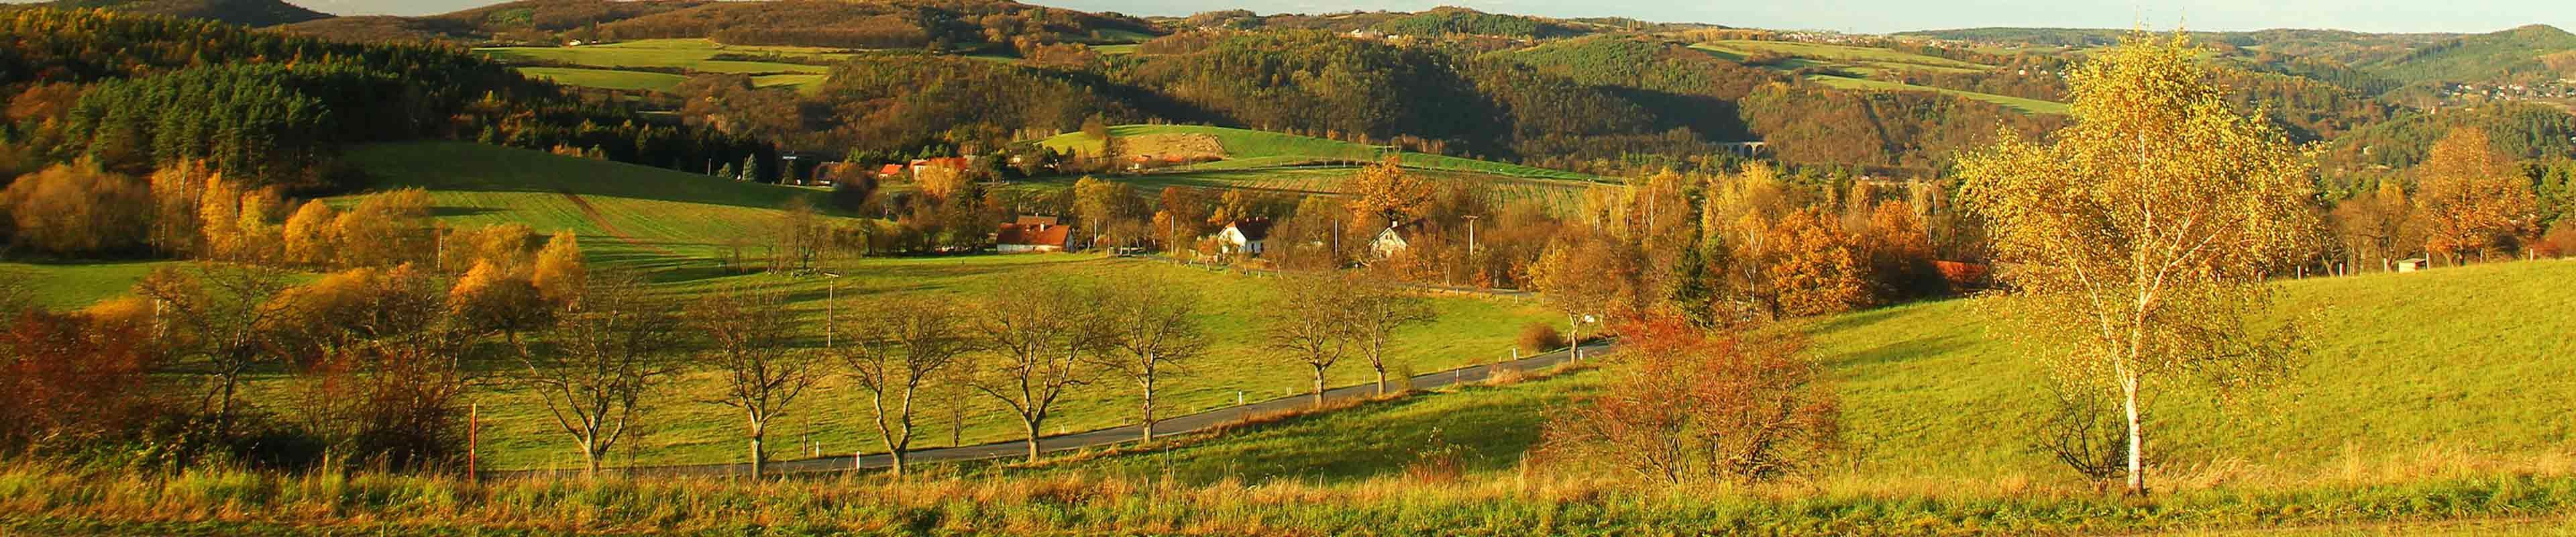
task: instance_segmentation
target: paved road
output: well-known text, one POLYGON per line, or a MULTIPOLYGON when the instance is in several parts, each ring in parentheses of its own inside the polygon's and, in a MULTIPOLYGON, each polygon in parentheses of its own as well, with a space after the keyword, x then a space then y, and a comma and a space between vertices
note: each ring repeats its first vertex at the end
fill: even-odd
MULTIPOLYGON (((1311 408, 1312 394, 1302 394, 1158 420, 1155 433, 1159 436, 1204 431, 1252 416, 1311 408)), ((1560 351, 1528 358, 1417 375, 1411 381, 1416 390, 1431 390, 1456 384, 1482 381, 1498 370, 1530 371, 1570 361, 1571 353, 1560 351)), ((1025 458, 1028 448, 1022 439, 977 445, 909 451, 908 462, 954 462, 1025 458)), ((1042 437, 1041 450, 1049 453, 1133 443, 1142 435, 1138 425, 1126 426, 1042 437)), ((670 476, 709 476, 746 474, 749 470, 747 463, 651 466, 618 469, 633 475, 670 476)), ((807 459, 774 461, 769 464, 771 472, 806 474, 852 471, 853 455, 807 459)), ((1339 402, 1375 395, 1374 383, 1327 390, 1326 400, 1339 402)), ((547 476, 552 474, 575 475, 579 471, 522 470, 484 472, 494 478, 547 476)), ((891 461, 884 454, 869 454, 856 461, 861 469, 883 468, 891 461)), ((1612 343, 1602 342, 1583 347, 1585 361, 1612 352, 1612 343)))

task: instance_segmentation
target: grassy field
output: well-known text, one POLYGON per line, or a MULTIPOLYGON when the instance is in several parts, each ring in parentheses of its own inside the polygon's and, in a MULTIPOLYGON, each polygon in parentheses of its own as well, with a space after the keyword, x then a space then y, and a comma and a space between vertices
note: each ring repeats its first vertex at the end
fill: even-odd
POLYGON ((1993 66, 1881 48, 1815 43, 1748 40, 1727 40, 1697 44, 1691 48, 1708 51, 1733 60, 1740 61, 1762 53, 1773 53, 1816 62, 1880 69, 1952 72, 1970 72, 1992 70, 1993 66))
MULTIPOLYGON (((1111 133, 1136 152, 1217 156, 1223 160, 1156 169, 1140 175, 1111 175, 1102 178, 1131 183, 1148 192, 1168 186, 1255 190, 1269 192, 1337 195, 1344 192, 1343 184, 1360 165, 1381 160, 1388 150, 1377 146, 1262 131, 1217 127, 1174 125, 1130 125, 1113 127, 1111 133)), ((1616 180, 1587 174, 1413 152, 1402 152, 1403 164, 1415 173, 1444 180, 1472 181, 1486 184, 1497 201, 1533 200, 1564 213, 1579 208, 1584 190, 1619 184, 1616 180)), ((1095 155, 1103 153, 1104 141, 1082 133, 1067 133, 1039 141, 1059 151, 1095 155)), ((1070 187, 1072 178, 1019 183, 1015 188, 1060 189, 1070 187)))
POLYGON ((1997 104, 2025 113, 2038 114, 2064 114, 2067 108, 2064 103, 1985 93, 1921 86, 1890 81, 1861 78, 1888 71, 1945 72, 1974 72, 1992 70, 1992 66, 1881 48, 1813 43, 1746 40, 1730 40, 1696 44, 1691 47, 1733 61, 1744 61, 1760 54, 1779 54, 1790 58, 1772 67, 1779 70, 1790 71, 1813 67, 1828 68, 1855 74, 1861 77, 1815 74, 1807 76, 1808 80, 1842 89, 1870 91, 1932 91, 1997 104))
POLYGON ((1808 80, 1838 88, 1877 91, 1926 91, 1943 93, 1996 104, 2026 113, 2041 114, 2065 114, 2069 105, 2059 102, 1915 85, 1898 82, 1827 75, 1810 75, 1808 80))
MULTIPOLYGON (((1176 168, 1180 170, 1231 170, 1322 163, 1371 163, 1382 159, 1390 150, 1385 147, 1264 131, 1218 127, 1181 125, 1124 125, 1111 128, 1112 137, 1141 138, 1164 136, 1210 136, 1223 145, 1225 161, 1176 168)), ((1574 181, 1600 181, 1601 177, 1557 170, 1413 152, 1401 152, 1401 158, 1407 167, 1468 172, 1503 176, 1574 181)), ((1104 152, 1102 140, 1078 132, 1059 135, 1039 142, 1060 151, 1099 156, 1104 152)))
MULTIPOLYGON (((816 195, 810 190, 727 181, 694 174, 463 143, 407 143, 363 147, 349 154, 350 161, 379 175, 379 187, 421 186, 431 189, 439 218, 461 226, 517 221, 544 231, 568 229, 578 233, 594 269, 644 273, 662 291, 685 297, 736 286, 790 293, 794 315, 809 326, 809 345, 822 345, 824 313, 893 295, 933 295, 970 303, 987 295, 1004 280, 1059 276, 1119 285, 1171 285, 1199 290, 1216 346, 1183 377, 1168 380, 1161 404, 1174 414, 1232 404, 1240 390, 1255 400, 1286 395, 1310 382, 1303 367, 1262 349, 1258 337, 1260 305, 1272 295, 1268 280, 1142 260, 1071 254, 868 259, 839 262, 840 279, 740 273, 720 263, 729 237, 760 237, 760 226, 790 197, 816 195), (841 306, 826 307, 835 294, 841 306)), ((1531 302, 1511 299, 1441 298, 1434 302, 1443 320, 1407 332, 1390 362, 1419 372, 1508 357, 1512 336, 1527 322, 1552 318, 1531 302)), ((738 458, 738 420, 724 408, 692 399, 715 384, 712 374, 697 373, 662 396, 647 438, 618 462, 659 463, 725 462, 738 458)), ((534 398, 504 387, 489 387, 476 396, 486 420, 484 458, 497 468, 537 468, 573 463, 572 453, 534 398)), ((778 424, 782 449, 807 434, 834 454, 874 445, 872 433, 861 435, 864 401, 836 377, 797 406, 798 417, 778 424)), ((1049 429, 1074 431, 1125 424, 1132 410, 1131 391, 1123 382, 1105 381, 1072 394, 1049 429)), ((1008 439, 1017 432, 999 406, 976 397, 967 399, 962 440, 971 443, 1008 439)), ((1346 363, 1332 373, 1334 385, 1357 384, 1369 377, 1365 366, 1346 363)), ((944 444, 951 427, 944 419, 931 428, 944 444)), ((262 393, 281 396, 290 386, 272 381, 262 393)))
POLYGON ((522 67, 521 72, 569 85, 607 89, 668 91, 686 77, 664 72, 634 70, 638 68, 679 69, 694 73, 755 74, 755 85, 762 87, 793 86, 806 91, 816 89, 830 68, 823 64, 848 60, 853 52, 815 47, 722 45, 705 39, 652 39, 575 47, 500 47, 476 49, 478 53, 506 62, 536 62, 579 66, 575 68, 544 66, 522 67), (726 54, 793 58, 799 63, 715 59, 726 54))
POLYGON ((686 80, 685 76, 665 73, 584 68, 542 67, 518 67, 517 71, 530 77, 545 79, 562 85, 626 91, 670 91, 686 80))
POLYGON ((133 285, 157 267, 184 264, 176 261, 124 261, 96 263, 0 263, 0 274, 24 278, 34 292, 34 298, 39 305, 53 309, 75 309, 128 293, 133 285))
MULTIPOLYGON (((2524 474, 2576 476, 2576 398, 2576 339, 2576 299, 2563 285, 2576 279, 2576 261, 2532 261, 2394 274, 2283 282, 2277 318, 2298 319, 2311 329, 2312 353, 2288 381, 2272 390, 2239 394, 2235 404, 2222 406, 2208 390, 2167 391, 2152 408, 2150 453, 2160 461, 2159 486, 2188 490, 2248 484, 2387 483, 2524 474)), ((1810 356, 1829 368, 1841 395, 1850 460, 1818 479, 1828 486, 2074 486, 2073 474, 2031 446, 2030 426, 2049 405, 2039 363, 2000 340, 1972 300, 1908 305, 1795 323, 1811 340, 1810 356)), ((1346 414, 1302 419, 1247 434, 1169 450, 1102 458, 1074 468, 1117 475, 1165 472, 1197 482, 1233 478, 1254 482, 1277 476, 1330 482, 1399 476, 1437 427, 1446 441, 1468 447, 1465 469, 1504 474, 1535 439, 1535 415, 1594 386, 1586 374, 1523 385, 1385 404, 1346 414)))

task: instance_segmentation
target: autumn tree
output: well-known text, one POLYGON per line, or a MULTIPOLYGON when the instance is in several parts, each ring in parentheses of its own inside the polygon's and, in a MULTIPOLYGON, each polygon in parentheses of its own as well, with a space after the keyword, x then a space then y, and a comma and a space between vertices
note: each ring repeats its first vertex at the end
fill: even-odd
POLYGON ((1948 285, 1933 264, 1937 256, 1923 218, 1907 203, 1889 200, 1877 203, 1869 212, 1866 228, 1853 234, 1858 252, 1868 271, 1868 280, 1876 284, 1883 299, 1888 301, 1934 296, 1949 292, 1948 285))
POLYGON ((1404 223, 1422 217, 1432 206, 1436 192, 1435 186, 1429 179, 1408 172, 1403 168, 1400 156, 1389 155, 1380 163, 1363 167, 1346 183, 1349 201, 1347 206, 1353 214, 1367 216, 1377 220, 1369 224, 1404 223))
POLYGON ((532 266, 530 277, 531 282, 545 299, 556 304, 569 304, 579 298, 587 287, 587 270, 584 265, 577 237, 573 232, 566 230, 555 233, 538 252, 532 266))
POLYGON ((1998 262, 2018 265, 2000 276, 2016 291, 1997 309, 2020 325, 2019 334, 2069 386, 2112 394, 2120 403, 2127 433, 2127 486, 2132 493, 2146 493, 2143 395, 2163 383, 2211 377, 2233 386, 2259 381, 2284 368, 2296 345, 2290 331, 2258 331, 2248 324, 2271 303, 2262 268, 2296 256, 2312 213, 2308 207, 2313 148, 2296 145, 2263 119, 2233 112, 2200 52, 2183 36, 2157 38, 2140 35, 2100 52, 2070 74, 2072 124, 2042 145, 2013 137, 1967 156, 1959 165, 1966 201, 1988 220, 1998 262))
POLYGON ((850 342, 836 350, 854 384, 868 394, 879 439, 889 454, 892 473, 900 477, 904 473, 906 456, 915 437, 916 401, 943 379, 969 348, 966 313, 945 301, 918 299, 873 300, 849 327, 850 342))
POLYGON ((1076 182, 1073 188, 1073 213, 1082 226, 1089 228, 1095 247, 1103 235, 1118 224, 1133 219, 1136 213, 1140 212, 1139 199, 1132 186, 1122 182, 1106 181, 1084 176, 1076 182))
POLYGON ((81 449, 85 443, 102 441, 139 428, 156 402, 147 382, 159 358, 151 343, 149 323, 119 323, 114 316, 89 313, 53 313, 34 308, 12 308, 0 333, 0 390, 11 395, 0 399, 0 453, 31 453, 50 448, 81 449))
POLYGON ((789 199, 781 209, 769 229, 773 251, 771 270, 777 271, 788 270, 804 271, 813 269, 829 243, 830 229, 813 206, 803 196, 789 199))
POLYGON ((922 193, 938 199, 945 200, 965 190, 972 180, 967 171, 947 166, 916 166, 913 173, 915 182, 922 193))
POLYGON ((1584 325, 1598 322, 1609 315, 1639 309, 1640 298, 1636 294, 1642 272, 1635 247, 1592 231, 1561 234, 1529 269, 1532 285, 1549 307, 1567 316, 1569 332, 1579 358, 1584 325))
POLYGON ((216 435, 229 434, 239 409, 238 389, 252 368, 281 358, 272 344, 278 321, 292 313, 270 305, 271 299, 294 285, 289 272, 257 265, 202 263, 189 266, 157 268, 134 286, 134 293, 157 303, 168 350, 181 367, 209 380, 199 403, 199 415, 212 418, 216 435))
POLYGON ((2433 146, 2427 160, 2415 171, 2419 177, 2418 216, 2423 219, 2427 250, 2448 257, 2453 265, 2460 264, 2465 254, 2485 252, 2510 241, 2528 227, 2536 226, 2536 201, 2519 169, 2494 148, 2484 130, 2461 126, 2433 146))
POLYGON ((514 348, 521 344, 521 334, 540 329, 553 322, 554 307, 525 276, 509 273, 491 260, 478 262, 452 286, 448 296, 448 312, 457 324, 469 330, 485 334, 500 333, 514 348))
POLYGON ((2393 262, 2412 252, 2414 246, 2424 244, 2412 204, 2402 186, 2393 181, 2383 181, 2374 191, 2360 194, 2338 203, 2332 213, 2336 233, 2343 240, 2346 251, 2364 259, 2379 259, 2383 271, 2394 270, 2393 262))
POLYGON ((1152 442, 1156 422, 1155 403, 1160 382, 1174 369, 1185 365, 1206 352, 1210 344, 1206 329, 1199 321, 1198 297, 1180 289, 1172 281, 1151 281, 1107 291, 1098 307, 1102 309, 1105 349, 1097 355, 1102 368, 1120 373, 1136 382, 1139 388, 1139 421, 1143 441, 1152 442))
POLYGON ((182 161, 159 167, 149 176, 148 182, 153 201, 152 228, 150 242, 154 248, 164 254, 176 256, 191 256, 200 254, 203 241, 202 223, 199 219, 200 200, 209 182, 215 180, 214 173, 200 162, 182 161))
POLYGON ((997 288, 984 303, 977 329, 983 357, 969 383, 976 390, 1007 405, 1024 427, 1028 461, 1035 462, 1041 454, 1042 425, 1072 388, 1088 384, 1091 366, 1086 356, 1100 348, 1107 334, 1093 305, 1096 293, 1057 281, 1044 279, 1015 281, 997 288))
POLYGON ((285 261, 293 264, 312 267, 327 266, 335 261, 334 224, 338 214, 328 204, 318 200, 311 200, 302 205, 287 219, 281 232, 285 261))
POLYGON ((1375 391, 1382 396, 1386 391, 1388 367, 1386 356, 1397 332, 1405 328, 1432 323, 1438 319, 1438 313, 1425 298, 1390 281, 1365 277, 1353 279, 1346 289, 1353 341, 1359 353, 1368 360, 1375 374, 1375 391))
POLYGON ((546 333, 551 352, 520 353, 515 383, 537 394, 558 428, 574 439, 587 475, 596 476, 610 451, 629 436, 642 415, 646 398, 678 372, 674 355, 686 341, 678 305, 649 292, 640 280, 621 275, 585 281, 578 301, 572 301, 546 333))
POLYGON ((151 198, 147 186, 133 178, 79 167, 58 165, 12 181, 0 195, 15 228, 14 243, 55 255, 78 255, 140 250, 150 238, 151 198))
POLYGON ((1649 480, 1675 484, 1717 479, 1751 482, 1774 480, 1818 467, 1840 446, 1840 403, 1817 364, 1798 356, 1802 343, 1795 339, 1751 340, 1713 337, 1672 316, 1651 316, 1622 326, 1623 353, 1602 390, 1544 425, 1541 453, 1573 465, 1606 465, 1649 480))
POLYGON ((1352 307, 1345 278, 1316 274, 1283 276, 1277 295, 1265 309, 1268 319, 1264 334, 1268 346, 1309 367, 1313 373, 1313 404, 1317 409, 1323 407, 1328 370, 1347 354, 1355 338, 1356 315, 1352 307))
POLYGON ((735 409, 746 420, 751 476, 763 476, 767 454, 764 443, 770 422, 787 413, 794 402, 818 381, 817 362, 811 354, 791 347, 799 325, 791 320, 784 295, 777 291, 734 288, 707 294, 687 311, 688 323, 707 343, 698 353, 697 362, 712 366, 723 381, 719 393, 707 401, 735 409))
POLYGON ((366 195, 350 210, 340 213, 333 223, 341 266, 389 266, 405 262, 436 263, 436 272, 452 274, 469 269, 473 262, 452 263, 437 253, 455 247, 471 252, 471 246, 457 247, 435 239, 428 219, 432 203, 426 190, 411 188, 366 195))
POLYGON ((1820 207, 1793 212, 1773 225, 1765 242, 1768 247, 1752 259, 1738 259, 1760 264, 1764 275, 1770 280, 1765 286, 1775 292, 1774 315, 1807 316, 1845 312, 1866 303, 1871 296, 1861 259, 1847 233, 1820 207))

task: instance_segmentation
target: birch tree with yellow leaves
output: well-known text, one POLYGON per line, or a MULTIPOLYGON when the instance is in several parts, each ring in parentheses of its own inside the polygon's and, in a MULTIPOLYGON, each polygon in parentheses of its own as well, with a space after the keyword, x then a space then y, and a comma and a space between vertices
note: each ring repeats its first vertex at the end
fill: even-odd
POLYGON ((2309 225, 2314 147, 2295 144, 2258 116, 2233 111, 2211 68, 2186 37, 2136 34, 2070 73, 2071 125, 2039 143, 2012 136, 1961 160, 1967 202, 1988 220, 2002 279, 2012 291, 1990 301, 2068 389, 2098 394, 2115 403, 2126 429, 2125 484, 2129 493, 2145 495, 2146 403, 2157 388, 2197 380, 2228 387, 2256 384, 2285 372, 2299 348, 2296 328, 2257 329, 2251 319, 2271 306, 2265 269, 2297 256, 2309 225))

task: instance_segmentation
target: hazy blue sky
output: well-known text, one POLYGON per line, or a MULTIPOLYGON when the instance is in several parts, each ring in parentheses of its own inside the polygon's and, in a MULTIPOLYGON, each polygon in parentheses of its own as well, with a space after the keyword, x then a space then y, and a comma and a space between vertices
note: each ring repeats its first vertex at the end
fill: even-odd
MULTIPOLYGON (((2142 23, 2153 29, 2169 29, 2179 24, 2202 30, 2242 30, 2272 28, 2329 28, 2373 32, 2489 32, 2537 22, 2576 30, 2576 0, 2174 0, 2152 1, 2084 0, 1815 0, 1783 1, 1747 0, 1590 0, 1582 2, 1526 0, 1025 0, 1032 3, 1093 11, 1116 11, 1136 15, 1182 15, 1216 9, 1243 8, 1266 13, 1317 13, 1353 10, 1420 10, 1442 5, 1459 5, 1488 11, 1562 17, 1621 16, 1663 22, 1697 22, 1780 29, 1821 29, 1871 33, 1984 26, 2019 26, 2125 28, 2142 23)), ((288 0, 313 9, 339 14, 434 14, 490 4, 499 0, 288 0)))

